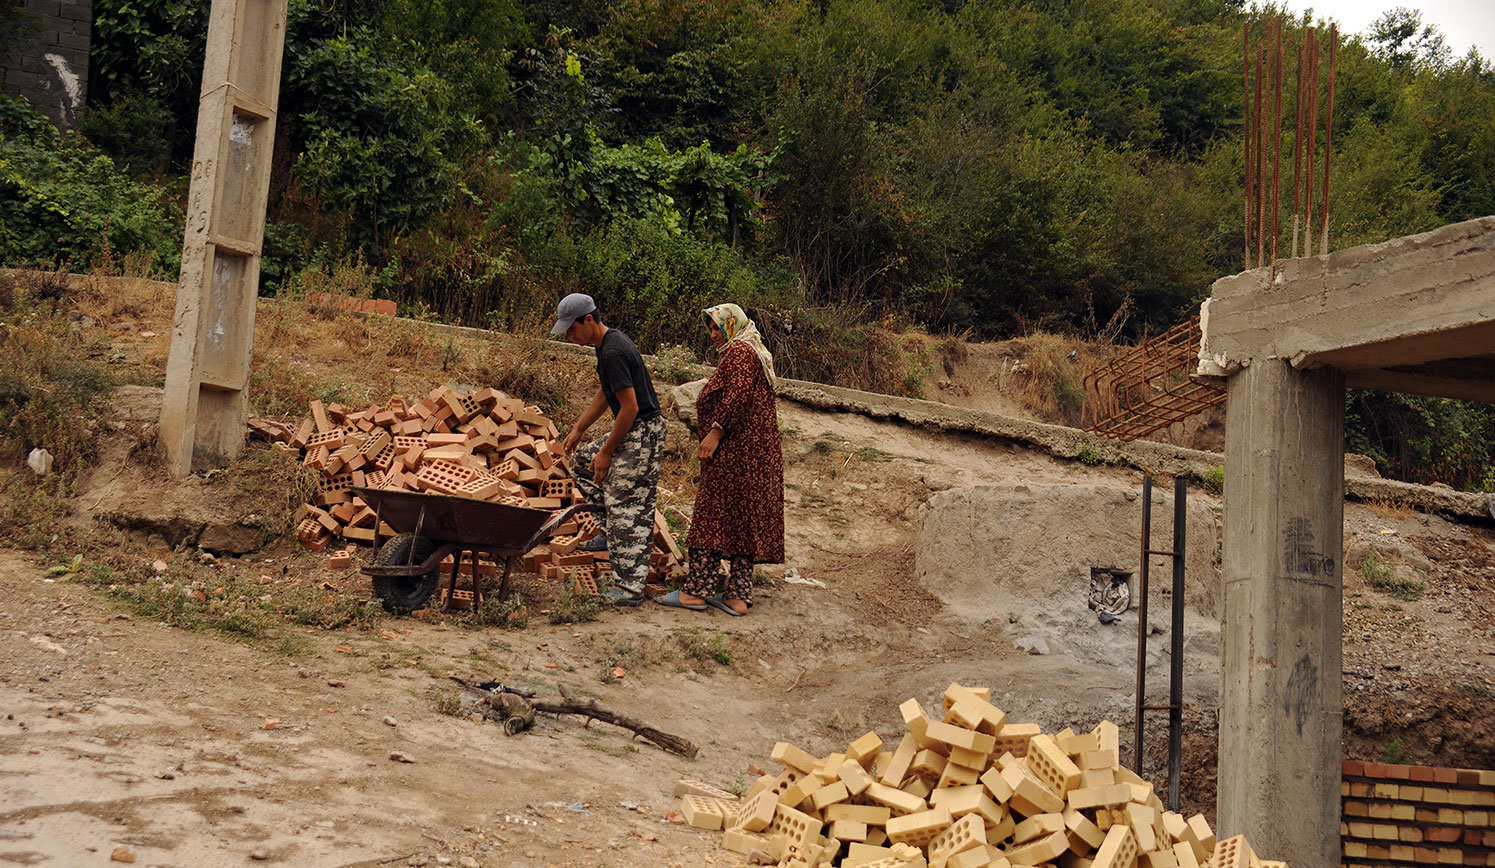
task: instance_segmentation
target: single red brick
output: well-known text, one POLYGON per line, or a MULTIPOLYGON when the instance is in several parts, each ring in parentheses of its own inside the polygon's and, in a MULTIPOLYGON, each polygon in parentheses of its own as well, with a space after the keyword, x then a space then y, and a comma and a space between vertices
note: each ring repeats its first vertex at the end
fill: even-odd
POLYGON ((1406 765, 1395 764, 1389 765, 1386 777, 1393 780, 1410 780, 1410 767, 1406 765))
POLYGON ((1480 852, 1476 852, 1464 851, 1464 865, 1469 866, 1482 866, 1487 864, 1487 854, 1480 852))
POLYGON ((1388 766, 1383 763, 1370 763, 1368 762, 1364 764, 1365 776, 1379 778, 1386 777, 1388 770, 1388 766))
POLYGON ((1362 761, 1344 760, 1342 763, 1342 774, 1346 776, 1364 776, 1366 764, 1362 761))
POLYGON ((1454 784, 1458 782, 1458 776, 1456 770, 1449 768, 1434 768, 1434 782, 1444 784, 1454 784))
POLYGON ((1472 829, 1465 829, 1463 835, 1463 841, 1465 845, 1472 846, 1481 846, 1482 832, 1472 829))
POLYGON ((1432 768, 1425 766, 1411 766, 1411 780, 1418 782, 1433 782, 1434 777, 1432 768))
POLYGON ((1495 831, 1487 831, 1483 833, 1483 846, 1489 848, 1495 848, 1495 831))
POLYGON ((1480 782, 1480 775, 1478 770, 1456 769, 1457 779, 1457 783, 1462 786, 1479 786, 1480 782))
POLYGON ((1461 839, 1461 829, 1450 827, 1432 827, 1425 830, 1424 838, 1426 842, 1447 843, 1456 842, 1461 839))

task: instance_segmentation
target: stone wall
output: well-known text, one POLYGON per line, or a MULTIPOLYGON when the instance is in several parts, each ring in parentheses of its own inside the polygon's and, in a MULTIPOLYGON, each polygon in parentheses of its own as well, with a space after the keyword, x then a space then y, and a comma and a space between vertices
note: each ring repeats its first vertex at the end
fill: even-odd
POLYGON ((18 41, 5 47, 3 87, 5 94, 26 98, 33 107, 49 116, 61 127, 71 126, 83 105, 87 93, 92 23, 92 0, 22 0, 20 8, 34 23, 25 28, 18 41))

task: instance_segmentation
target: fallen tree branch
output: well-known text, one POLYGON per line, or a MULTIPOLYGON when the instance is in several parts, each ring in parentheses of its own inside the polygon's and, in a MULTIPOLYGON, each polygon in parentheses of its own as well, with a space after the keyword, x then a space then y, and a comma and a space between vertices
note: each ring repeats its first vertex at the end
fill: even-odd
POLYGON ((553 714, 577 714, 587 718, 587 723, 594 719, 632 730, 636 734, 666 750, 692 759, 698 754, 698 748, 687 740, 646 725, 629 717, 602 707, 593 699, 580 700, 575 698, 563 684, 560 688, 562 702, 529 701, 533 708, 537 711, 553 714))

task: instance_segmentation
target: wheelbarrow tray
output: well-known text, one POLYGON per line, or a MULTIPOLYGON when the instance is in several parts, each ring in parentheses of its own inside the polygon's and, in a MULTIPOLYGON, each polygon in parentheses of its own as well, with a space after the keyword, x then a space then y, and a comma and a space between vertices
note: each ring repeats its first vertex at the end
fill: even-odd
POLYGON ((448 495, 356 487, 351 492, 377 511, 377 524, 386 524, 397 534, 378 546, 374 563, 361 569, 374 580, 374 591, 390 611, 405 615, 425 602, 439 585, 439 566, 446 556, 453 556, 447 602, 442 609, 449 612, 464 554, 472 561, 474 606, 481 606, 483 594, 481 578, 477 575, 477 560, 484 556, 502 560, 504 565, 498 599, 507 595, 509 577, 518 558, 553 534, 556 528, 580 511, 597 512, 591 504, 578 503, 555 512, 448 495))
POLYGON ((549 511, 456 496, 397 490, 357 487, 352 491, 380 514, 381 521, 398 533, 415 533, 419 524, 419 536, 438 543, 461 543, 464 547, 496 552, 514 552, 531 540, 554 513, 549 511))

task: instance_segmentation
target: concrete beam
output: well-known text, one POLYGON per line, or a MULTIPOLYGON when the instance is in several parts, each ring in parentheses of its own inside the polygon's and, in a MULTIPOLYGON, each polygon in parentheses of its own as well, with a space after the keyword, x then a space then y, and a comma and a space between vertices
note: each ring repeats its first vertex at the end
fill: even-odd
POLYGON ((1219 838, 1245 833, 1258 853, 1304 868, 1329 868, 1339 863, 1342 694, 1341 593, 1342 574, 1344 391, 1342 374, 1333 368, 1299 372, 1282 360, 1263 360, 1236 372, 1229 379, 1226 428, 1227 446, 1222 573, 1224 604, 1217 808, 1219 838))
POLYGON ((1404 367, 1476 355, 1495 345, 1495 217, 1485 217, 1382 243, 1351 248, 1326 255, 1282 261, 1273 268, 1261 268, 1217 280, 1205 305, 1201 358, 1225 373, 1264 358, 1288 359, 1300 370, 1330 365, 1348 371, 1404 367))

